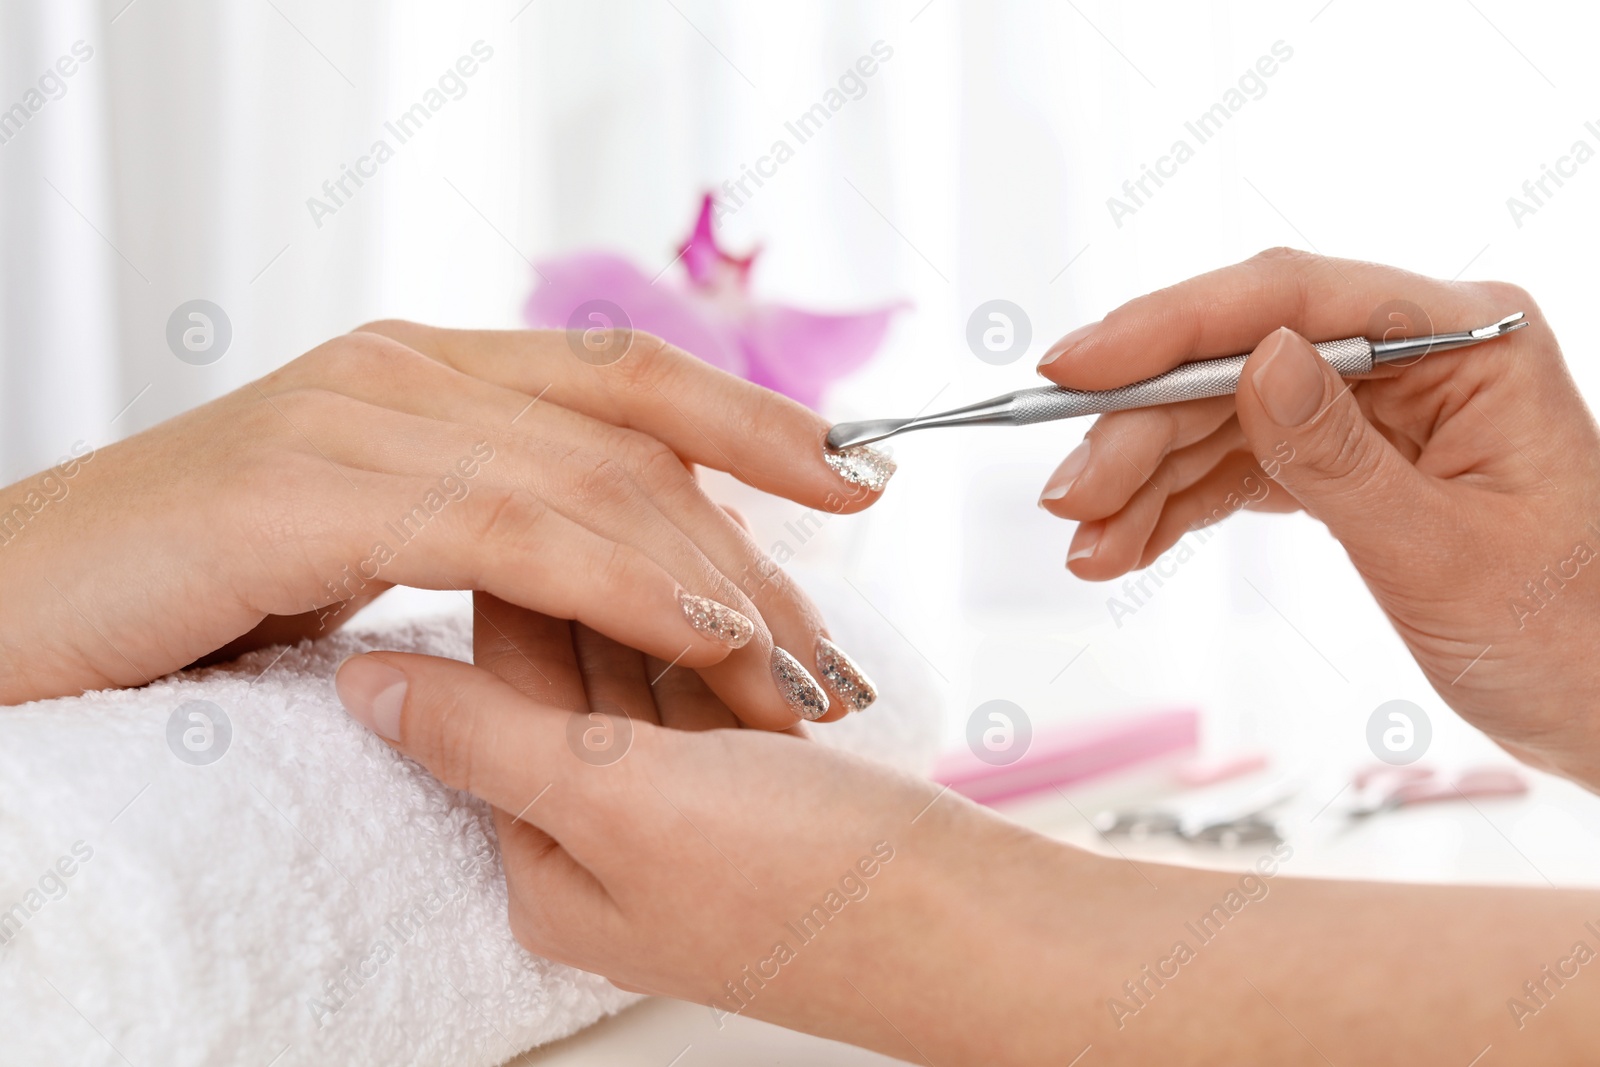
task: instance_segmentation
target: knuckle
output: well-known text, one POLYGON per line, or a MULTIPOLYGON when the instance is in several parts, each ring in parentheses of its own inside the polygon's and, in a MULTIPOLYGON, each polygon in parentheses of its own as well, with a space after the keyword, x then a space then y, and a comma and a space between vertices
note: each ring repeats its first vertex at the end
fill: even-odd
POLYGON ((1532 296, 1526 289, 1513 283, 1496 280, 1478 282, 1479 291, 1496 309, 1504 307, 1507 313, 1513 310, 1526 311, 1531 318, 1538 313, 1537 305, 1532 296))
POLYGON ((1315 466, 1321 477, 1355 488, 1369 480, 1377 471, 1381 458, 1378 446, 1381 439, 1369 430, 1354 407, 1354 400, 1347 395, 1336 402, 1326 414, 1314 440, 1315 466))
POLYGON ((614 590, 635 588, 644 558, 638 551, 627 545, 617 542, 612 542, 605 558, 600 561, 596 576, 600 588, 614 590))
POLYGON ((634 329, 626 340, 628 346, 625 357, 610 365, 622 387, 635 392, 650 391, 659 386, 672 364, 686 355, 681 350, 658 336, 634 329))
POLYGON ((622 465, 613 456, 580 450, 571 454, 568 465, 572 469, 569 492, 574 502, 586 511, 623 507, 631 502, 638 493, 638 488, 622 465))
POLYGON ((356 328, 351 334, 366 334, 379 335, 397 339, 404 337, 417 330, 423 328, 418 324, 407 320, 390 318, 370 321, 356 328))
POLYGON ((266 405, 266 415, 277 418, 283 430, 298 438, 307 427, 319 427, 347 420, 360 403, 337 391, 317 383, 292 388, 270 399, 266 405))
MULTIPOLYGON (((802 615, 819 623, 821 619, 812 608, 809 599, 792 577, 770 557, 756 550, 737 581, 740 592, 752 601, 759 595, 767 602, 781 602, 799 606, 802 615)), ((752 620, 760 626, 761 620, 759 616, 752 616, 752 620)))
POLYGON ((472 528, 471 533, 476 542, 508 545, 533 544, 548 514, 548 508, 542 499, 523 490, 507 487, 485 487, 467 498, 474 502, 470 507, 472 528))
POLYGON ((317 366, 327 380, 336 384, 369 381, 402 373, 420 356, 408 346, 390 337, 370 332, 356 332, 336 339, 320 347, 317 366))
POLYGON ((1277 264, 1301 265, 1316 261, 1320 259, 1316 254, 1289 246, 1274 246, 1261 250, 1252 257, 1253 261, 1277 264))
POLYGON ((672 492, 696 485, 692 474, 675 452, 656 438, 640 432, 623 430, 618 433, 614 451, 624 459, 629 469, 634 472, 640 484, 655 492, 672 492))
POLYGON ((473 701, 459 680, 440 682, 428 695, 429 712, 408 714, 405 722, 409 736, 405 739, 410 747, 424 755, 424 760, 442 781, 467 792, 478 793, 482 786, 482 765, 480 755, 489 739, 483 736, 483 719, 472 712, 473 701))

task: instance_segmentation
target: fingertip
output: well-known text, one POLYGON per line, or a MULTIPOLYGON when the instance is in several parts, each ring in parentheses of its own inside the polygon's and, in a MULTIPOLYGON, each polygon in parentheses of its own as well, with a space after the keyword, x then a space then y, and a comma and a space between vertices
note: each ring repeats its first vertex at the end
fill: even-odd
POLYGON ((334 687, 340 701, 352 718, 383 738, 398 743, 401 738, 401 716, 410 680, 405 672, 380 654, 354 654, 342 661, 334 673, 334 687))
POLYGON ((757 637, 758 625, 746 614, 719 601, 678 589, 677 601, 683 618, 690 632, 690 641, 673 661, 696 667, 706 667, 722 661, 732 652, 744 647, 757 637))
POLYGON ((1038 373, 1047 377, 1052 377, 1051 368, 1056 366, 1062 358, 1075 349, 1082 342, 1095 333, 1103 320, 1096 321, 1080 326, 1069 332, 1052 345, 1040 360, 1037 367, 1038 373))
POLYGON ((1081 523, 1074 534, 1066 561, 1066 567, 1078 577, 1091 578, 1096 570, 1096 557, 1100 549, 1106 525, 1104 519, 1081 523))
POLYGON ((1038 501, 1039 507, 1053 514, 1064 517, 1066 510, 1065 501, 1087 469, 1092 455, 1091 441, 1086 436, 1062 461, 1047 481, 1038 501))
POLYGON ((1286 428, 1298 427, 1312 418, 1322 407, 1337 374, 1303 336, 1285 326, 1273 331, 1257 345, 1242 370, 1240 395, 1236 401, 1249 422, 1248 409, 1257 408, 1276 426, 1286 428))
POLYGON ((898 468, 889 451, 867 445, 859 445, 837 450, 828 447, 824 441, 821 452, 824 463, 833 474, 835 483, 842 483, 842 488, 830 493, 830 502, 835 495, 843 495, 842 507, 834 509, 842 513, 856 511, 866 507, 877 500, 898 468))

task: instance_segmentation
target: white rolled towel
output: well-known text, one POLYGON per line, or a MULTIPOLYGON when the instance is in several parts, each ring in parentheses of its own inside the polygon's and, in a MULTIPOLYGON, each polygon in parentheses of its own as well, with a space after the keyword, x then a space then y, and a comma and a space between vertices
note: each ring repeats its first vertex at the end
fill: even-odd
MULTIPOLYGON (((458 614, 257 652, 226 666, 176 674, 148 686, 0 710, 0 1065, 160 1065, 486 1067, 581 1028, 637 999, 593 975, 531 956, 511 939, 492 822, 483 803, 445 787, 349 719, 331 691, 332 672, 347 654, 383 647, 470 659, 469 614, 458 614)), ((827 742, 923 771, 938 741, 938 699, 920 658, 869 613, 834 610, 828 613, 835 637, 873 673, 884 696, 871 711, 816 731, 827 742)), ((844 599, 825 581, 811 590, 825 611, 844 599)))

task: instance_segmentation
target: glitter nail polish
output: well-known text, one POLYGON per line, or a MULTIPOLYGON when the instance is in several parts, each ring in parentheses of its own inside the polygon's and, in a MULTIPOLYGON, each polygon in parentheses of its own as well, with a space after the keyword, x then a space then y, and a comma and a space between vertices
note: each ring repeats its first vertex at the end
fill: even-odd
POLYGON ((898 467, 887 453, 864 445, 859 445, 841 450, 835 450, 824 447, 824 459, 833 470, 850 483, 863 486, 874 492, 882 491, 898 467))
POLYGON ((733 649, 740 649, 753 638, 755 630, 752 621, 741 613, 714 600, 680 591, 679 598, 681 607, 687 620, 695 630, 733 649))
POLYGON ((826 693, 817 682, 794 657, 782 648, 774 647, 771 660, 771 670, 780 692, 793 711, 807 721, 815 721, 827 713, 829 701, 826 693))
POLYGON ((863 711, 877 700, 878 693, 871 680, 859 666, 836 645, 826 638, 819 636, 817 640, 816 661, 821 682, 845 705, 853 711, 863 711))

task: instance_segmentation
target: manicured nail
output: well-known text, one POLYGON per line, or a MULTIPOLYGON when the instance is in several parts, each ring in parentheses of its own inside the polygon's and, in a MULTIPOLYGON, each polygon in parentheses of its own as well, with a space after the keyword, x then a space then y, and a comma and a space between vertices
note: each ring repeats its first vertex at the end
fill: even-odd
POLYGON ((815 660, 821 680, 839 701, 854 711, 863 711, 877 700, 878 693, 870 678, 843 650, 826 638, 818 636, 815 660))
POLYGON ((1075 540, 1077 546, 1070 551, 1067 559, 1067 563, 1092 557, 1096 550, 1103 534, 1105 524, 1103 520, 1080 524, 1075 540))
POLYGON ((1089 440, 1085 439, 1066 456, 1048 481, 1040 497, 1040 507, 1047 501, 1059 500, 1067 494, 1075 481, 1085 468, 1089 460, 1091 448, 1089 440))
POLYGON ((369 729, 392 741, 400 741, 400 720, 408 685, 407 677, 397 669, 364 655, 356 655, 346 659, 336 671, 335 686, 337 694, 349 714, 369 729))
POLYGON ((830 449, 824 446, 824 459, 832 469, 848 482, 865 487, 874 492, 882 491, 898 467, 888 454, 864 445, 859 445, 841 450, 830 449))
POLYGON ((1038 363, 1038 367, 1042 368, 1054 362, 1071 348, 1090 334, 1100 325, 1102 321, 1098 320, 1074 329, 1057 341, 1045 354, 1038 363))
POLYGON ((819 719, 827 713, 829 703, 827 694, 817 682, 793 656, 783 649, 775 646, 771 658, 771 670, 780 692, 792 710, 802 718, 811 721, 819 719))
POLYGON ((679 598, 682 610, 690 625, 697 631, 733 649, 740 649, 751 640, 755 632, 755 627, 751 620, 741 613, 715 600, 680 591, 679 598))
POLYGON ((1298 426, 1312 417, 1321 406, 1325 390, 1320 358, 1310 346, 1287 328, 1280 328, 1262 343, 1258 351, 1265 350, 1262 361, 1252 374, 1252 383, 1268 415, 1276 424, 1286 427, 1298 426))

